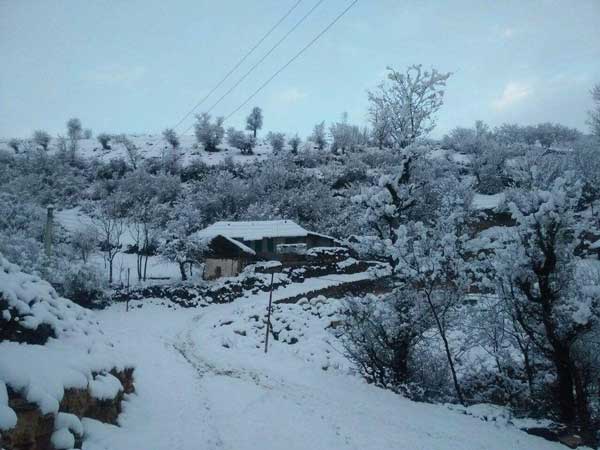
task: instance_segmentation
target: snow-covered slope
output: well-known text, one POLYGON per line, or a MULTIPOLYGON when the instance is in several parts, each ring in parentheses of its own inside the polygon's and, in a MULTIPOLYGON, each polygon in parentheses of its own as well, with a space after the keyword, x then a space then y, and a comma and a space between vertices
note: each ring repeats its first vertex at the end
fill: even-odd
POLYGON ((85 448, 92 450, 173 449, 340 449, 382 450, 389 449, 487 449, 564 449, 561 445, 528 435, 505 421, 485 422, 442 405, 415 403, 395 394, 369 385, 352 373, 335 337, 335 323, 342 301, 319 298, 292 305, 277 305, 273 314, 274 330, 279 333, 279 340, 271 341, 268 354, 263 349, 265 297, 201 309, 180 309, 162 300, 145 300, 143 306, 125 314, 123 305, 115 306, 99 314, 103 329, 118 338, 119 350, 136 361, 136 394, 127 401, 118 428, 90 420, 84 422, 87 439, 85 448), (144 339, 139 338, 140 330, 144 330, 144 339))
MULTIPOLYGON (((239 149, 234 148, 223 142, 219 147, 221 151, 213 153, 204 151, 198 144, 194 135, 183 135, 179 137, 180 143, 180 152, 184 165, 196 159, 200 159, 207 164, 211 165, 220 163, 228 156, 232 157, 234 161, 242 163, 260 159, 271 153, 271 147, 264 139, 259 139, 253 155, 242 155, 239 149)), ((128 139, 139 149, 141 157, 145 159, 154 158, 161 158, 163 154, 168 155, 171 150, 168 144, 161 135, 150 134, 148 135, 127 135, 128 139)), ((127 160, 126 148, 121 144, 110 141, 111 150, 104 150, 96 138, 88 139, 79 140, 78 154, 85 157, 94 157, 106 161, 119 157, 127 160)), ((14 152, 8 145, 8 140, 0 140, 0 150, 14 152)), ((56 139, 53 138, 49 145, 49 153, 56 152, 56 139)))
POLYGON ((36 404, 42 414, 51 414, 58 417, 60 403, 67 389, 89 390, 91 397, 100 400, 114 399, 123 388, 120 381, 108 372, 112 370, 122 371, 129 366, 99 327, 93 313, 58 295, 50 285, 38 277, 24 273, 0 255, 0 397, 0 435, 17 426, 17 414, 9 405, 9 389, 27 401, 36 404))

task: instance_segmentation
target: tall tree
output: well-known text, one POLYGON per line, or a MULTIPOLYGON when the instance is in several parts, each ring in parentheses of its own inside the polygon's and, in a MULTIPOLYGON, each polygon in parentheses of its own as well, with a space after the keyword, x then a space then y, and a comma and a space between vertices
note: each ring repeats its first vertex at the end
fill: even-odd
POLYGON ((246 129, 253 132, 253 137, 256 138, 258 130, 262 128, 263 124, 263 114, 261 108, 257 107, 254 107, 249 115, 246 120, 247 124, 246 129))
POLYGON ((441 73, 434 69, 430 71, 423 70, 421 65, 412 65, 403 74, 388 66, 388 82, 380 84, 376 91, 368 93, 370 104, 371 115, 377 115, 380 122, 384 122, 389 128, 389 135, 395 147, 404 148, 413 143, 416 139, 429 133, 435 126, 435 114, 443 104, 444 89, 451 73, 441 73))

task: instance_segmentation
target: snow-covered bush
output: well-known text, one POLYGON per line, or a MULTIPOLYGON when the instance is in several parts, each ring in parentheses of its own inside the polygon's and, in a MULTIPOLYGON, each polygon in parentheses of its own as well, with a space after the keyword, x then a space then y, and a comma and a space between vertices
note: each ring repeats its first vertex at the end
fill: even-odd
POLYGON ((217 151, 218 147, 222 141, 225 133, 223 126, 224 118, 219 116, 212 124, 210 114, 206 113, 201 114, 196 116, 197 121, 195 125, 195 134, 198 141, 203 145, 205 150, 211 152, 217 151))
POLYGON ((63 296, 84 307, 92 309, 101 307, 105 305, 107 298, 106 292, 107 288, 105 277, 94 267, 84 264, 69 267, 68 272, 64 274, 62 284, 60 291, 63 296))
POLYGON ((97 139, 98 141, 101 145, 104 150, 111 150, 110 141, 112 137, 112 136, 106 133, 101 133, 97 135, 97 139))

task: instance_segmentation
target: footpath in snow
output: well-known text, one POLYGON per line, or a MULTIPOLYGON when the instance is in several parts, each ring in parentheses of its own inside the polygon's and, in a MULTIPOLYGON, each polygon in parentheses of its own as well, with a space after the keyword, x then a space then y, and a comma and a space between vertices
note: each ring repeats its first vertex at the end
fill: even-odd
POLYGON ((509 424, 486 422, 439 406, 412 402, 390 392, 368 385, 348 371, 348 366, 331 334, 323 327, 330 322, 335 304, 319 300, 292 305, 277 305, 274 315, 274 328, 280 330, 278 341, 271 341, 269 353, 264 355, 263 345, 265 301, 240 300, 230 304, 214 305, 201 309, 181 309, 158 305, 161 301, 154 301, 125 314, 123 305, 116 305, 98 314, 102 329, 116 340, 118 349, 136 363, 136 392, 126 400, 119 427, 88 420, 85 425, 88 438, 84 449, 136 450, 257 449, 359 449, 363 450, 408 449, 499 449, 565 449, 561 445, 528 435, 509 424), (284 330, 298 339, 294 344, 283 335, 284 330))

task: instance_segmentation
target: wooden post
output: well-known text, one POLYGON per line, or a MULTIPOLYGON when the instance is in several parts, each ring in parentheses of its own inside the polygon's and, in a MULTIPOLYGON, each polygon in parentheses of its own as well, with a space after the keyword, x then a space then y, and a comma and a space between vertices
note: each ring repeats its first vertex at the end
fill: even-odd
POLYGON ((271 314, 273 286, 274 276, 274 272, 272 272, 272 273, 269 296, 269 300, 267 312, 267 324, 266 329, 265 344, 265 348, 264 352, 267 353, 268 351, 268 347, 269 333, 271 325, 271 314))
POLYGON ((54 206, 51 204, 47 206, 47 218, 45 227, 44 232, 44 247, 46 256, 50 257, 52 253, 53 229, 53 214, 54 206))

